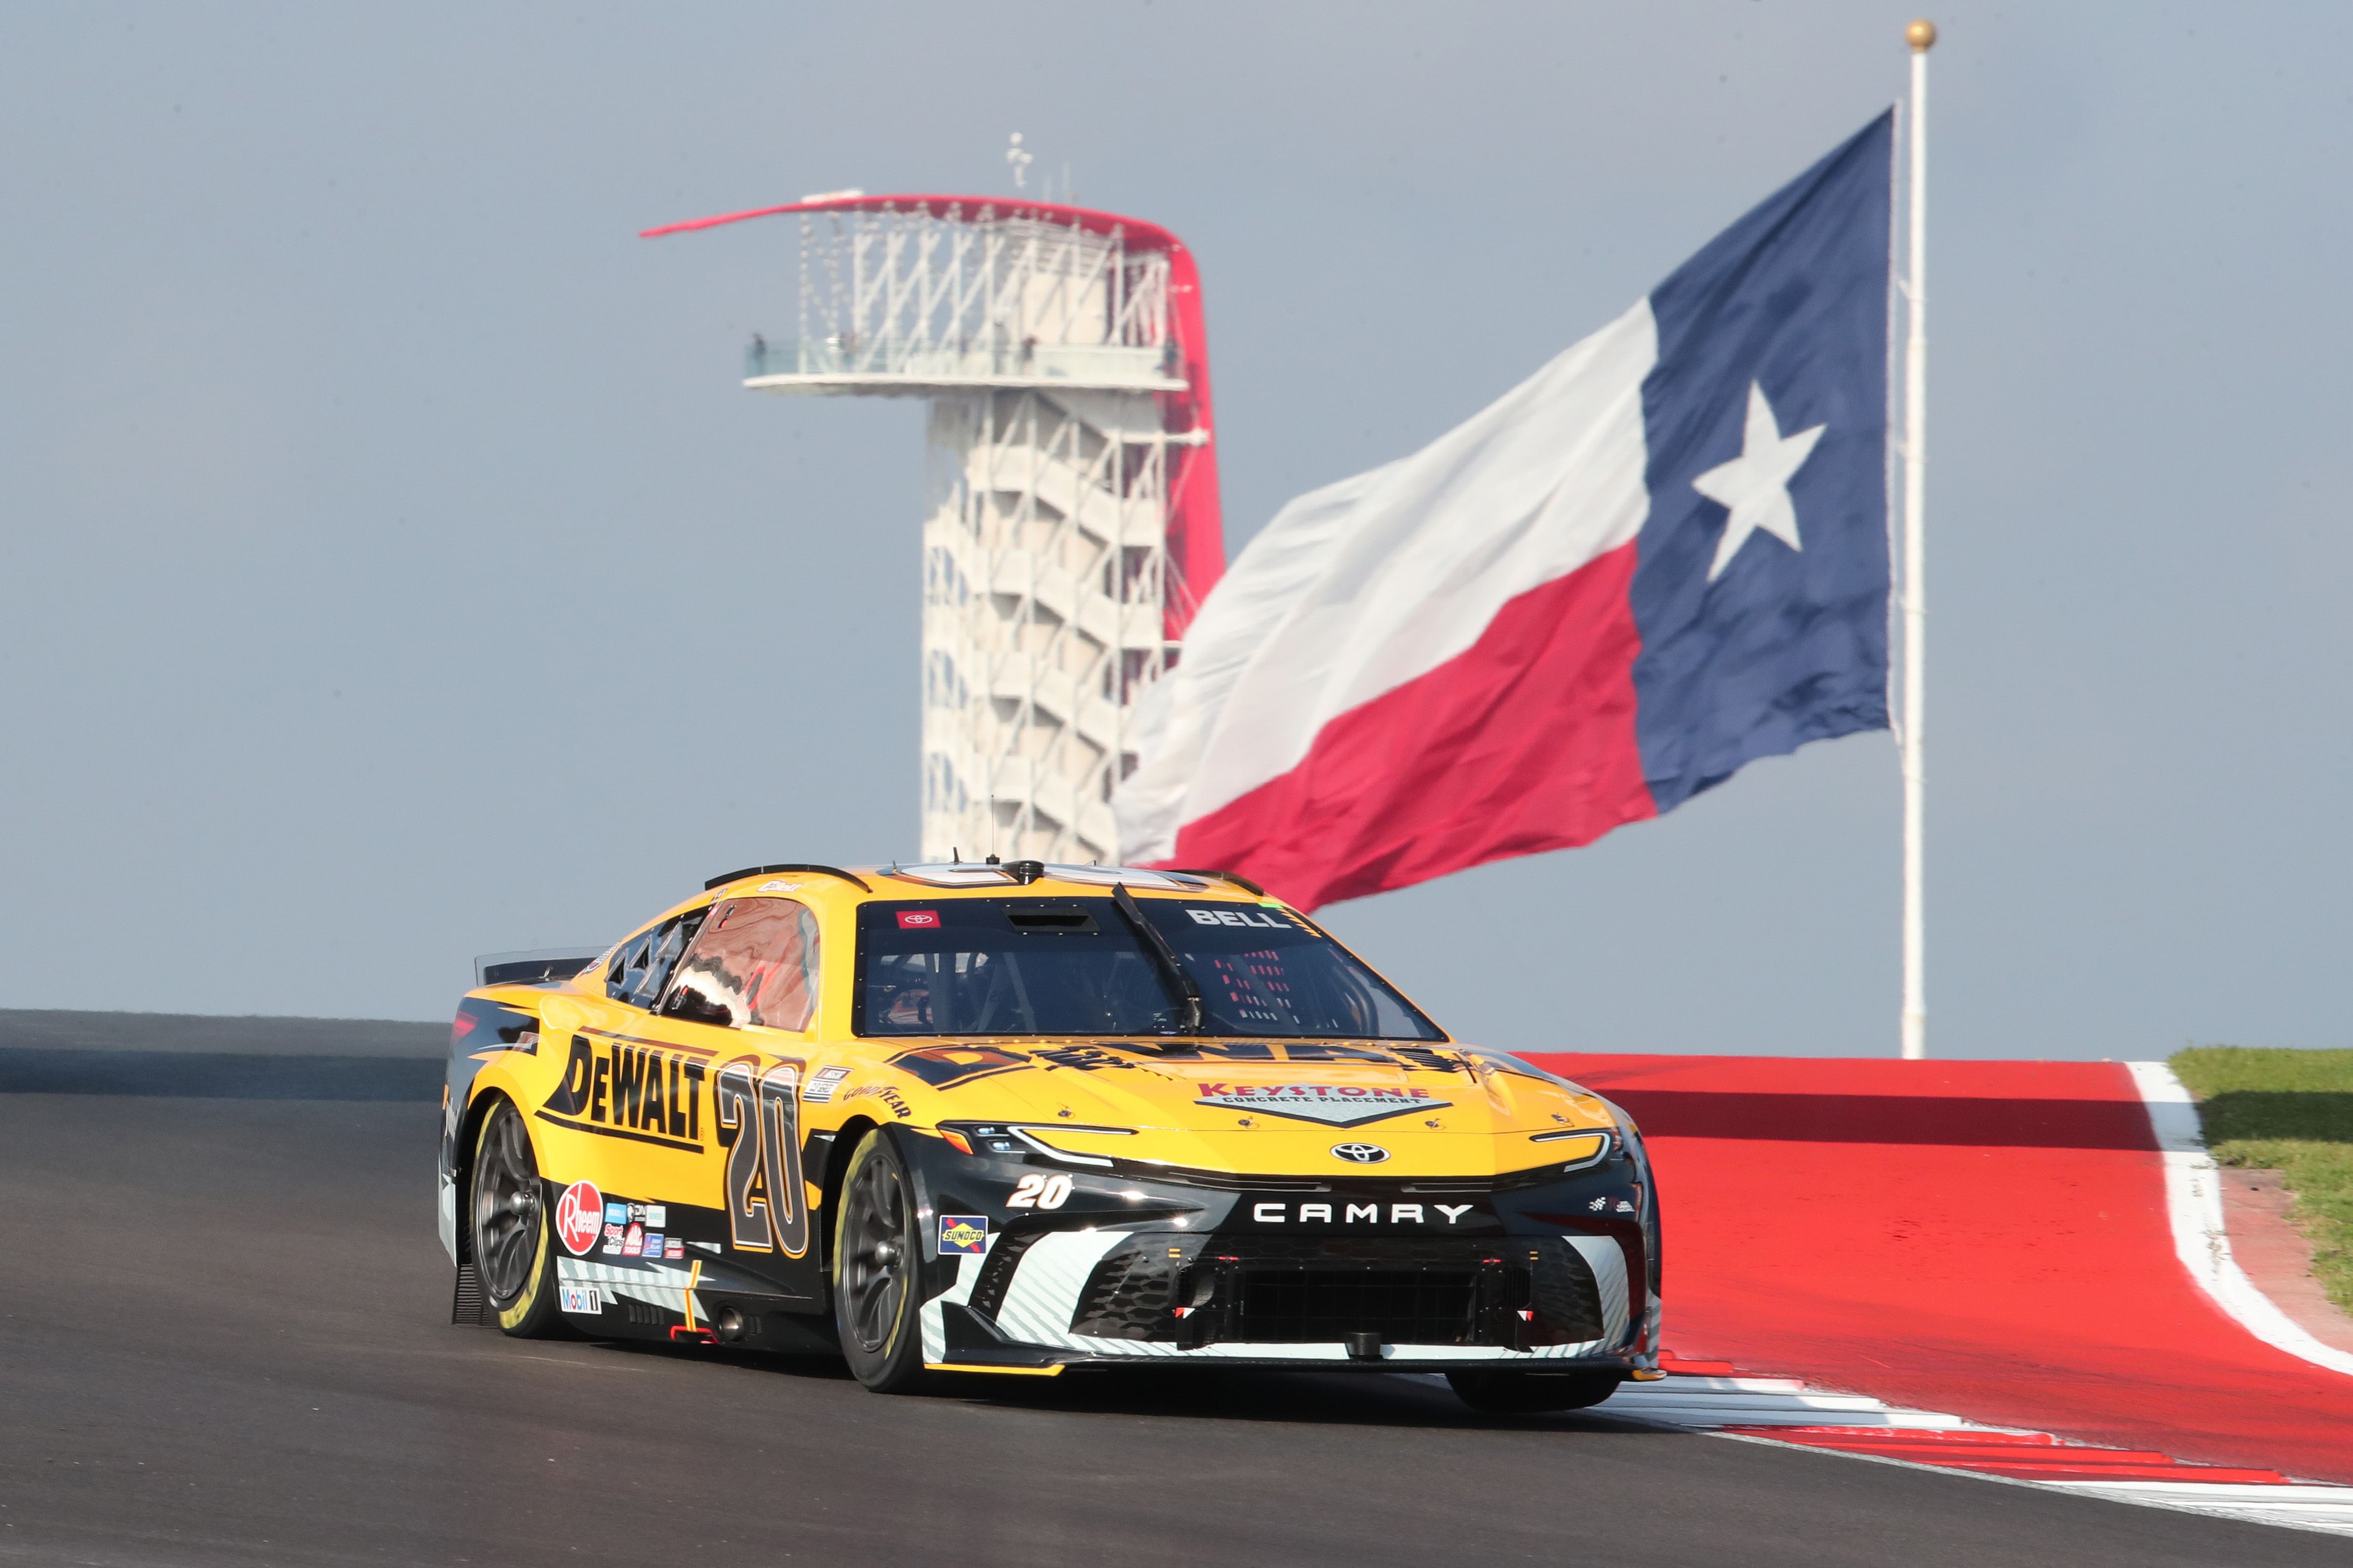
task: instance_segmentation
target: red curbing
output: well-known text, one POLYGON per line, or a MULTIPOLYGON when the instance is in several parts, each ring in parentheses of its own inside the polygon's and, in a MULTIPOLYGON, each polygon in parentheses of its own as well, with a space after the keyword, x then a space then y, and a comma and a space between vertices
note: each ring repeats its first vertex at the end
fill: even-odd
MULTIPOLYGON (((1669 1371, 1724 1378, 1736 1364, 1994 1426, 2064 1435, 2063 1478, 2249 1485, 2245 1476, 2353 1481, 2353 1379, 2284 1352, 2253 1334, 2205 1291, 2181 1261, 2168 1215, 2165 1163, 2133 1076, 2120 1064, 1555 1055, 1531 1058, 1621 1103, 1641 1123, 1656 1163, 1667 1247, 1667 1335, 1682 1352, 1669 1371)), ((2004 1475, 2018 1462, 1984 1457, 1989 1433, 1954 1431, 1965 1447, 1775 1426, 1771 1439, 2004 1475)))

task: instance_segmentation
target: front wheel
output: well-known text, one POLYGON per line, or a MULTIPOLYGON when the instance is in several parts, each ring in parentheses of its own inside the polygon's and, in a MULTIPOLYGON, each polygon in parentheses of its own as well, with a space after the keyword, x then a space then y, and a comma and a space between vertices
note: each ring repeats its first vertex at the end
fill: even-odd
POLYGON ((1605 1401, 1619 1389, 1625 1374, 1616 1371, 1536 1372, 1516 1368, 1478 1368, 1448 1372, 1447 1379, 1457 1394, 1472 1409, 1488 1414, 1531 1414, 1590 1406, 1605 1401))
POLYGON ((904 1163, 883 1131, 871 1131, 855 1151, 843 1184, 834 1247, 833 1292, 839 1342, 851 1372, 865 1387, 878 1393, 907 1393, 925 1381, 919 1317, 921 1240, 916 1225, 913 1184, 904 1163))
POLYGON ((547 1216, 527 1129, 512 1104, 501 1100, 483 1121, 472 1162, 471 1254, 483 1290, 503 1332, 519 1337, 545 1337, 558 1321, 547 1216))

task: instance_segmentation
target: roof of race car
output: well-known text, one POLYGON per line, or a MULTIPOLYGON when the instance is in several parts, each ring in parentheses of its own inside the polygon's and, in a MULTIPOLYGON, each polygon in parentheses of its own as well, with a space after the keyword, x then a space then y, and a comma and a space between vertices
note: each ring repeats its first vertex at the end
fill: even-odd
POLYGON ((1032 860, 997 861, 993 857, 986 861, 839 868, 812 863, 776 864, 748 868, 708 879, 704 892, 734 896, 811 892, 827 883, 853 886, 871 898, 928 897, 940 893, 976 895, 1008 893, 1031 895, 1092 891, 1099 895, 1121 886, 1132 892, 1273 901, 1255 885, 1229 873, 1047 863, 1032 860))

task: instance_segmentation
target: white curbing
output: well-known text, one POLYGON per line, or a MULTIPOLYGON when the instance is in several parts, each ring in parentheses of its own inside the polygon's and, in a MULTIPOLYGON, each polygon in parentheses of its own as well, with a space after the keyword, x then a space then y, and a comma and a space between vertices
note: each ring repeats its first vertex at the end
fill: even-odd
MULTIPOLYGON (((2305 1483, 2262 1485, 2232 1482, 2050 1479, 2009 1475, 1775 1438, 1768 1428, 1781 1426, 2032 1435, 2028 1429, 1989 1426, 1947 1414, 1893 1406, 1868 1396, 1811 1391, 1795 1379, 1672 1375, 1659 1382, 1629 1384, 1593 1411, 1689 1429, 1699 1434, 1862 1461, 2277 1526, 2353 1536, 2353 1487, 2305 1483)), ((2068 1444, 2021 1449, 2021 1459, 2064 1458, 2068 1444)))
POLYGON ((2353 1354, 2325 1344, 2295 1322, 2255 1286, 2232 1256, 2222 1209, 2219 1169, 2204 1146, 2194 1100, 2164 1062, 2125 1062, 2146 1105, 2162 1154, 2168 1217, 2178 1256, 2200 1286, 2222 1310, 2255 1337, 2286 1353, 2337 1373, 2353 1375, 2353 1354))

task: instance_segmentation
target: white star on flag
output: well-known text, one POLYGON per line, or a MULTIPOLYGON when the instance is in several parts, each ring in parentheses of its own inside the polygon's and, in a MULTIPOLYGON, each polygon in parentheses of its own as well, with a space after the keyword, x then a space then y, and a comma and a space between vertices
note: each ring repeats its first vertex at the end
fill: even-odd
POLYGON ((1793 551, 1801 549, 1797 516, 1787 486, 1810 453, 1826 426, 1820 425, 1784 438, 1758 383, 1751 384, 1741 456, 1705 471, 1693 480, 1694 489, 1728 509, 1729 516, 1707 576, 1713 583, 1753 532, 1761 530, 1785 542, 1793 551))

